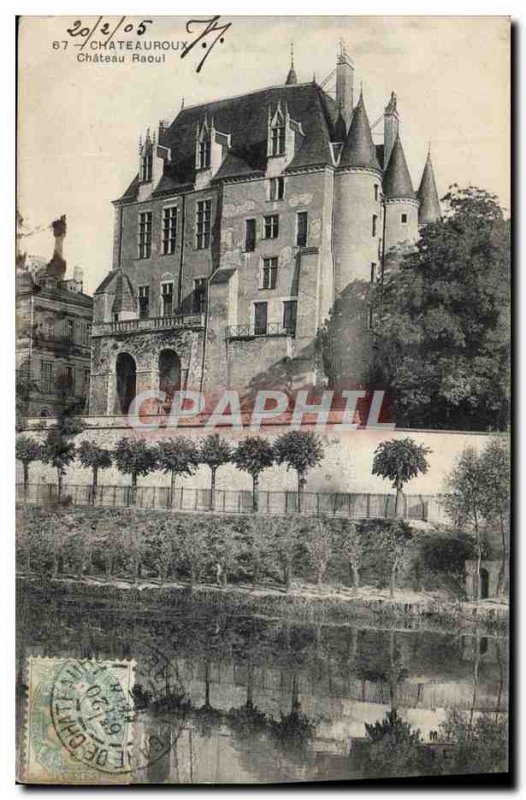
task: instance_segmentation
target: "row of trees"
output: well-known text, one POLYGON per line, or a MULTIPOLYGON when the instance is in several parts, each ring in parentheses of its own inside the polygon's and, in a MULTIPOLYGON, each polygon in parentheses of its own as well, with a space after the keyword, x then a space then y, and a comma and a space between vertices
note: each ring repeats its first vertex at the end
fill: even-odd
POLYGON ((215 433, 209 435, 199 444, 193 440, 183 436, 163 440, 156 444, 150 444, 143 439, 121 438, 113 451, 85 440, 77 448, 73 442, 71 432, 65 432, 57 426, 48 431, 44 442, 40 444, 27 436, 19 436, 16 445, 16 455, 24 470, 24 487, 28 485, 30 464, 37 460, 50 465, 57 470, 59 500, 62 496, 63 479, 67 468, 76 458, 82 466, 92 469, 92 492, 94 497, 97 489, 99 471, 115 465, 120 472, 131 476, 132 499, 135 495, 138 478, 159 470, 171 476, 171 492, 174 496, 176 478, 193 475, 201 464, 209 467, 211 475, 211 495, 213 504, 218 468, 231 462, 251 476, 253 485, 253 510, 258 511, 258 490, 261 473, 275 464, 283 464, 296 471, 298 488, 298 504, 301 511, 301 500, 309 470, 320 464, 324 456, 324 449, 320 438, 312 432, 293 430, 283 434, 272 444, 266 439, 260 436, 247 437, 235 447, 228 441, 215 433))
POLYGON ((85 511, 51 512, 44 520, 39 509, 28 509, 22 513, 17 541, 19 562, 26 571, 44 576, 103 574, 108 581, 115 577, 131 579, 154 578, 162 584, 185 577, 192 588, 200 582, 214 582, 225 586, 231 581, 251 581, 254 586, 267 582, 280 583, 289 592, 294 575, 309 575, 319 588, 325 585, 330 571, 337 581, 351 582, 355 591, 359 588, 363 570, 373 571, 377 579, 390 585, 390 594, 393 598, 402 566, 415 538, 409 525, 401 520, 383 520, 360 523, 344 519, 266 518, 259 517, 214 519, 156 514, 146 516, 133 510, 115 512, 109 509, 93 509, 88 518, 85 511))
MULTIPOLYGON (((62 486, 66 468, 77 458, 81 465, 92 470, 92 494, 94 498, 97 489, 99 472, 114 464, 120 472, 131 476, 133 502, 138 478, 158 469, 171 476, 171 493, 174 497, 176 478, 193 475, 200 464, 208 466, 211 474, 211 502, 214 502, 217 471, 223 465, 231 463, 251 476, 253 487, 253 510, 258 511, 258 492, 261 473, 275 464, 283 464, 297 473, 298 503, 299 512, 309 470, 319 465, 324 458, 324 447, 318 435, 309 431, 291 430, 281 435, 272 443, 260 436, 250 436, 241 441, 235 448, 217 433, 210 434, 200 444, 184 436, 166 439, 152 445, 144 440, 123 437, 112 451, 85 440, 77 448, 71 438, 76 430, 57 423, 48 433, 43 444, 39 444, 26 435, 18 436, 15 452, 24 469, 24 487, 28 485, 30 463, 39 460, 57 469, 59 500, 62 496, 62 486)), ((407 439, 382 442, 375 450, 372 473, 390 481, 396 490, 395 516, 400 513, 403 487, 410 480, 428 469, 427 455, 430 449, 407 439)))

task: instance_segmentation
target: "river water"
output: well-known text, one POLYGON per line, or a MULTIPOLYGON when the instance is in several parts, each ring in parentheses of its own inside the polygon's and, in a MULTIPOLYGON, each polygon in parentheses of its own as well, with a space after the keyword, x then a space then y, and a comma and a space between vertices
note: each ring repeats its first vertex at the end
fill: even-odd
MULTIPOLYGON (((24 764, 29 658, 44 657, 60 666, 64 661, 133 664, 134 748, 142 753, 123 777, 109 776, 111 781, 194 783, 253 783, 330 780, 368 777, 350 755, 358 752, 366 738, 366 725, 381 721, 392 708, 442 757, 448 757, 441 726, 451 709, 461 709, 472 719, 484 712, 500 713, 507 709, 507 651, 505 639, 494 636, 382 629, 362 620, 343 625, 228 613, 185 596, 170 610, 128 609, 122 604, 70 602, 27 590, 18 602, 18 707, 19 763, 24 764)), ((102 768, 99 779, 108 778, 102 768)))

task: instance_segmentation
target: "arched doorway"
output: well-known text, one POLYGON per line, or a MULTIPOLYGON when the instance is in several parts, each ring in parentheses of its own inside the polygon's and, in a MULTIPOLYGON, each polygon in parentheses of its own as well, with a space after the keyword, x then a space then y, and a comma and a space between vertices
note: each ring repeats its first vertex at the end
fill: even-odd
POLYGON ((481 567, 480 572, 480 595, 481 599, 489 598, 489 573, 487 569, 481 567))
POLYGON ((181 364, 180 359, 176 352, 169 349, 164 349, 159 356, 159 387, 160 391, 165 392, 170 402, 173 397, 174 393, 181 389, 181 364))
POLYGON ((136 366, 135 361, 132 356, 127 353, 120 353, 117 358, 116 365, 116 378, 117 386, 115 408, 116 413, 127 414, 129 410, 130 405, 136 394, 136 366))

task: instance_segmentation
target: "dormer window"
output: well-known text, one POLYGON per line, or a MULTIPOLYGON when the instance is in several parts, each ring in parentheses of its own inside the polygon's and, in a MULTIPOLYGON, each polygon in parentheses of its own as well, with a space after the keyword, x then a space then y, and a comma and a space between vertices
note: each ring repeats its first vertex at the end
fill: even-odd
POLYGON ((152 148, 145 146, 140 159, 140 182, 150 182, 152 179, 153 159, 153 155, 152 148))
POLYGON ((210 168, 211 160, 211 135, 206 118, 201 127, 198 127, 196 142, 196 169, 206 169, 210 168))
POLYGON ((284 122, 281 124, 276 124, 271 127, 270 154, 274 156, 285 154, 285 126, 284 122))
POLYGON ((211 145, 210 140, 211 139, 207 138, 199 142, 198 155, 198 169, 207 169, 210 165, 210 157, 211 145))

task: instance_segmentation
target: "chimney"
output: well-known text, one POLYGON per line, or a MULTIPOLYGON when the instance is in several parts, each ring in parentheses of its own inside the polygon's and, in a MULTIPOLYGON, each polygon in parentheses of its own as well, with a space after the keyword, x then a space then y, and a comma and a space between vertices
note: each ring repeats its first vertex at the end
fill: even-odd
POLYGON ((397 101, 396 94, 392 92, 389 102, 384 111, 384 148, 383 169, 386 170, 388 166, 391 153, 399 131, 399 116, 397 110, 397 101))
POLYGON ((53 230, 54 240, 54 250, 52 258, 48 264, 46 270, 46 274, 51 277, 63 279, 66 271, 66 262, 63 257, 63 243, 66 233, 66 217, 64 214, 60 219, 52 222, 51 226, 53 230))
POLYGON ((73 279, 77 285, 77 291, 82 293, 83 289, 83 270, 80 266, 75 266, 73 272, 73 279))
POLYGON ((337 58, 336 75, 336 101, 339 114, 342 118, 348 131, 352 117, 353 105, 353 79, 354 69, 352 61, 347 54, 343 41, 340 41, 340 51, 337 58))

